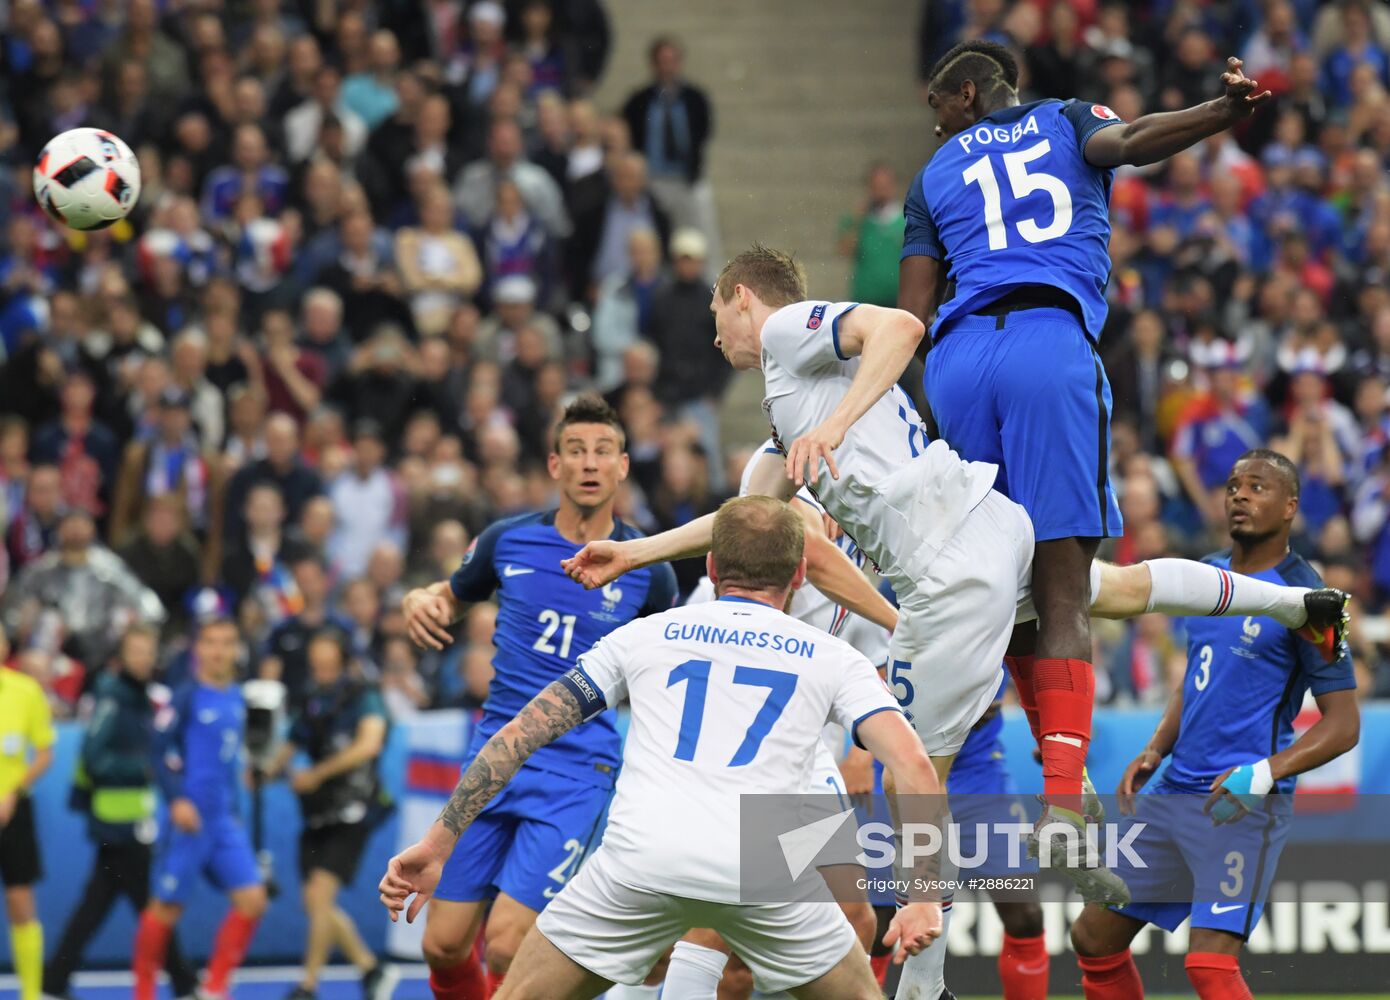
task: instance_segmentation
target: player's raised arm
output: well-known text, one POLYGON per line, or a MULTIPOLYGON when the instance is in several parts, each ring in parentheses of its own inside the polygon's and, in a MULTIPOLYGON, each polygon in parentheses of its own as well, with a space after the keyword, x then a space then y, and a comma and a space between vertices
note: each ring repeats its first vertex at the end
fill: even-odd
POLYGON ((890 631, 897 627, 897 610, 881 595, 864 574, 827 535, 822 514, 809 504, 793 501, 792 506, 802 517, 806 525, 806 546, 804 554, 807 561, 808 581, 833 602, 890 631))
POLYGON ((411 923, 432 896, 445 864, 459 837, 489 801, 509 782, 533 752, 563 735, 605 707, 602 696, 583 680, 575 681, 576 670, 543 689, 517 716, 501 728, 481 749, 461 777, 438 819, 419 842, 392 858, 379 885, 380 898, 395 922, 412 894, 416 896, 405 915, 411 923), (587 711, 581 700, 581 695, 591 704, 587 711))
POLYGON ((869 305, 860 305, 841 314, 836 323, 836 351, 842 359, 860 356, 861 362, 845 395, 832 413, 818 428, 794 441, 787 450, 786 471, 797 487, 816 475, 821 460, 825 461, 833 478, 839 477, 832 453, 842 442, 848 430, 876 402, 897 383, 925 333, 924 323, 906 311, 869 305))
POLYGON ((1226 90, 1222 97, 1183 110, 1145 115, 1126 125, 1102 128, 1091 135, 1084 148, 1085 159, 1096 167, 1113 167, 1127 164, 1139 166, 1161 161, 1245 119, 1272 98, 1271 91, 1259 91, 1257 81, 1243 75, 1241 60, 1231 56, 1221 77, 1226 90))

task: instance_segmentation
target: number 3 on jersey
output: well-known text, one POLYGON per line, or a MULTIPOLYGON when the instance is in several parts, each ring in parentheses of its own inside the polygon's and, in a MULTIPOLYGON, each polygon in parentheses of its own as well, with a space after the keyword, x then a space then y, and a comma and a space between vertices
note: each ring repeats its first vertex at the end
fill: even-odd
MULTIPOLYGON (((797 685, 798 677, 795 673, 737 665, 733 678, 733 684, 768 688, 770 693, 749 726, 742 742, 727 766, 734 767, 746 765, 754 759, 763 741, 785 709, 797 685)), ((667 688, 683 682, 687 685, 675 756, 678 760, 693 761, 702 725, 712 663, 708 660, 689 660, 674 668, 668 677, 667 688)))
POLYGON ((556 610, 546 609, 539 614, 538 620, 546 629, 534 642, 533 649, 540 652, 553 655, 558 654, 561 659, 568 659, 577 616, 572 614, 560 615, 556 610), (558 649, 551 641, 555 634, 563 626, 563 631, 558 649))
MULTIPOLYGON (((1002 154, 1002 158, 1014 198, 1020 200, 1035 192, 1046 192, 1053 201, 1053 220, 1048 226, 1040 226, 1037 220, 1029 218, 1019 220, 1014 227, 1026 242, 1036 244, 1060 237, 1068 231, 1073 219, 1073 205, 1070 190, 1060 178, 1043 172, 1029 173, 1027 164, 1051 152, 1050 140, 1044 139, 1027 149, 1002 154)), ((1002 250, 1008 247, 1008 236, 1004 218, 1001 190, 989 156, 982 156, 961 173, 967 184, 978 184, 984 199, 984 214, 990 250, 1002 250)))

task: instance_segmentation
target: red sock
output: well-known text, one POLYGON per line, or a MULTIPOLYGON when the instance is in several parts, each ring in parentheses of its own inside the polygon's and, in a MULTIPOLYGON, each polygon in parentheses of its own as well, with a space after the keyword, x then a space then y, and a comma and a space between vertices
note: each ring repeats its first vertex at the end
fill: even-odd
POLYGON ((1005 656, 1004 661, 1012 678, 1021 707, 1025 713, 1036 743, 1041 739, 1039 718, 1034 687, 1034 657, 1030 654, 1021 656, 1005 656))
POLYGON ((1049 986, 1049 959, 1044 936, 1040 934, 1034 937, 1013 937, 1006 933, 998 961, 998 967, 1004 1000, 1046 1000, 1049 986))
POLYGON ((888 973, 891 966, 892 956, 892 952, 875 957, 871 957, 871 966, 879 986, 882 987, 885 985, 888 973))
POLYGON ((497 973, 488 968, 487 973, 487 981, 488 997, 491 997, 501 986, 505 978, 505 973, 497 973))
POLYGON ((1187 976, 1196 990, 1200 1000, 1253 1000, 1252 994, 1240 970, 1237 956, 1217 953, 1192 952, 1188 954, 1185 961, 1187 976))
POLYGON ((1082 971, 1083 992, 1086 1000, 1144 1000, 1143 986, 1129 948, 1122 952, 1113 955, 1093 958, 1078 955, 1077 962, 1082 971))
POLYGON ((242 963, 259 921, 258 918, 250 918, 234 909, 227 914, 216 935, 204 985, 207 991, 216 994, 226 993, 232 974, 242 963))
POLYGON ((1080 812, 1081 806, 1082 774, 1090 740, 1094 683, 1092 665, 1084 660, 1038 658, 1035 662, 1034 685, 1039 714, 1041 737, 1039 744, 1043 760, 1044 792, 1047 801, 1080 812))
POLYGON ((485 1000, 489 995, 486 978, 483 967, 475 950, 467 960, 454 966, 445 968, 431 968, 429 982, 432 993, 436 1000, 485 1000))
POLYGON ((134 1000, 155 1000, 158 973, 163 968, 168 944, 174 928, 147 911, 140 915, 133 950, 134 1000))

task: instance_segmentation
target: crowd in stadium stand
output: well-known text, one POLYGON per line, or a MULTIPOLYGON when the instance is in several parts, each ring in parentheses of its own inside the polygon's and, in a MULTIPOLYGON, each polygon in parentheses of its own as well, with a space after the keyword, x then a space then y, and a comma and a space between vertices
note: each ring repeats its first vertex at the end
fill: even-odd
MULTIPOLYGON (((684 75, 681 41, 653 40, 649 75, 621 105, 598 107, 591 96, 609 55, 610 26, 599 0, 165 1, 11 0, 0 53, 0 210, 5 213, 0 261, 0 576, 9 660, 45 683, 60 715, 72 715, 128 620, 161 625, 165 680, 187 675, 189 624, 210 614, 233 614, 242 628, 244 675, 282 678, 295 700, 307 681, 306 636, 339 627, 360 671, 378 680, 392 714, 480 702, 489 681, 493 609, 474 606, 449 651, 421 653, 407 641, 399 606, 404 587, 444 578, 492 519, 549 504, 548 430, 558 405, 581 389, 601 391, 625 420, 633 468, 619 511, 644 529, 667 529, 713 509, 736 483, 748 442, 720 442, 718 413, 730 373, 711 343, 707 280, 723 254, 704 162, 715 124, 710 98, 684 75), (111 128, 139 152, 145 191, 130 222, 85 235, 55 227, 32 201, 29 165, 51 134, 85 123, 111 128)), ((923 68, 960 37, 984 37, 1014 46, 1026 71, 1021 99, 1082 97, 1127 118, 1212 97, 1226 53, 1278 96, 1273 109, 1165 164, 1116 173, 1110 319, 1101 345, 1115 393, 1114 460, 1128 529, 1109 556, 1127 562, 1171 551, 1198 555, 1221 544, 1224 473, 1241 450, 1270 441, 1296 459, 1305 480, 1297 546, 1322 561, 1329 583, 1354 591, 1365 626, 1353 632, 1367 693, 1390 695, 1390 666, 1372 617, 1390 600, 1390 8, 1383 2, 1069 3, 935 0, 921 16, 923 68)), ((852 259, 850 296, 893 304, 906 177, 873 163, 863 200, 839 222, 840 250, 852 259)), ((1156 618, 1102 630, 1102 699, 1161 701, 1183 659, 1172 627, 1156 618)), ((699 577, 699 563, 677 569, 686 589, 699 577)))

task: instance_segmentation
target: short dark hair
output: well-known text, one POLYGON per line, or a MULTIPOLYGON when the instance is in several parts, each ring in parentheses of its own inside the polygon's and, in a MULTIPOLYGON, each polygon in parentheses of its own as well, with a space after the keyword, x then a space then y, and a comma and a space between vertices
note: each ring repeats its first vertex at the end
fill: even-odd
POLYGON ((720 586, 735 586, 751 590, 779 590, 789 585, 804 554, 805 524, 801 516, 786 503, 771 497, 752 495, 726 501, 715 515, 710 551, 720 586))
POLYGON ((558 454, 564 429, 573 424, 604 424, 613 428, 618 437, 620 449, 625 450, 626 444, 626 437, 624 429, 616 411, 601 397, 594 394, 583 394, 567 405, 556 425, 552 437, 552 452, 558 454))
POLYGON ((1289 458, 1279 452, 1266 448, 1259 448, 1246 451, 1236 460, 1236 464, 1246 461, 1263 461, 1274 467, 1283 479, 1291 497, 1298 499, 1301 493, 1301 484, 1300 475, 1297 468, 1289 458))
POLYGON ((966 80, 972 80, 981 94, 991 94, 997 89, 1004 88, 1016 94, 1019 83, 1019 66, 1011 52, 1001 44, 980 40, 973 40, 957 44, 941 57, 930 71, 927 82, 929 91, 939 93, 958 91, 966 80))
POLYGON ((667 47, 673 48, 678 55, 684 55, 684 48, 675 36, 662 34, 652 39, 648 48, 648 62, 654 62, 660 50, 667 47))
POLYGON ((765 304, 777 308, 806 300, 807 294, 805 271, 792 255, 768 247, 760 243, 754 243, 750 248, 740 253, 727 263, 718 276, 716 289, 721 301, 727 302, 732 298, 735 286, 741 284, 752 290, 765 304))

